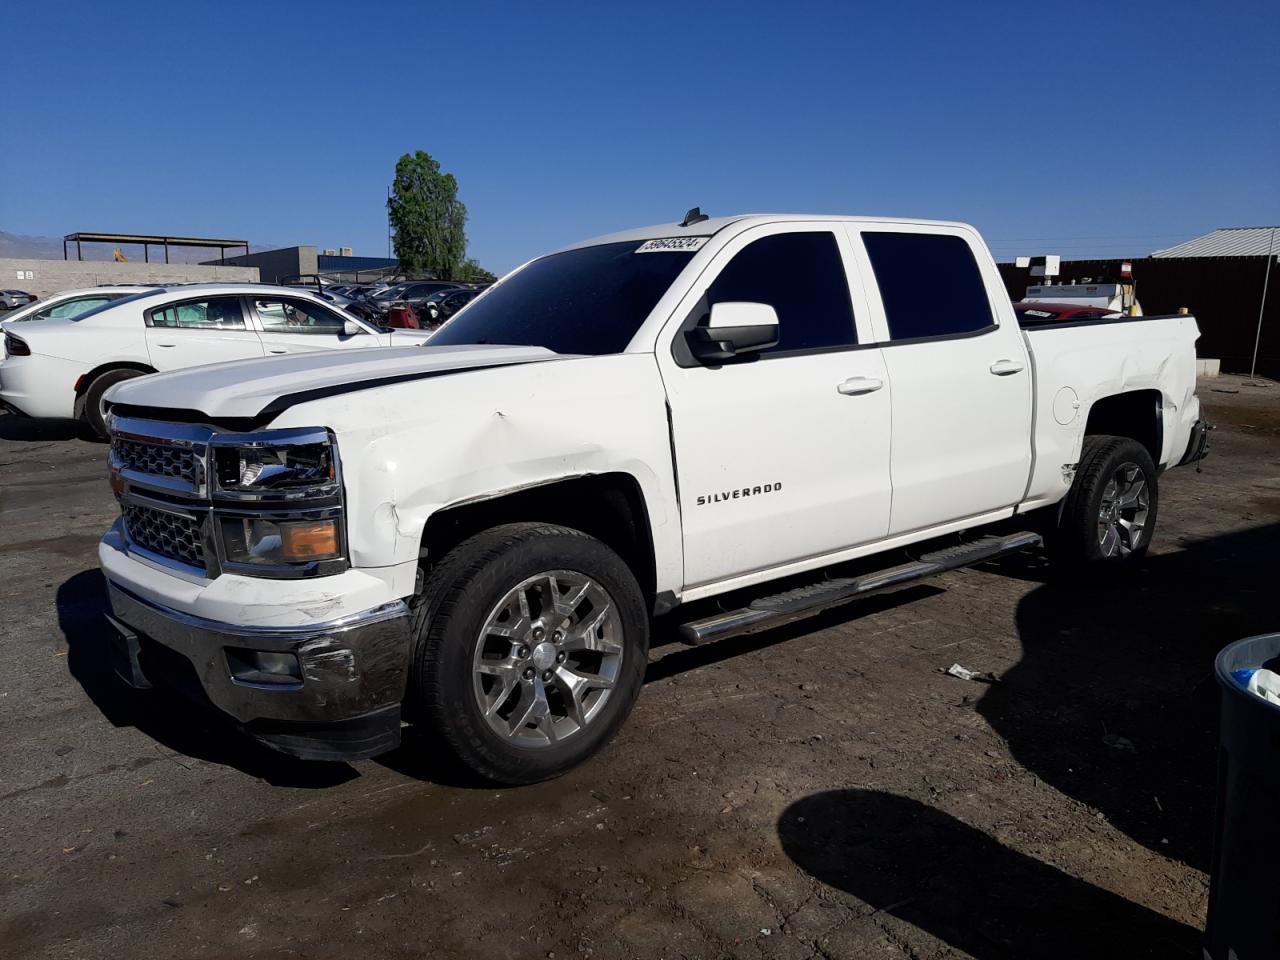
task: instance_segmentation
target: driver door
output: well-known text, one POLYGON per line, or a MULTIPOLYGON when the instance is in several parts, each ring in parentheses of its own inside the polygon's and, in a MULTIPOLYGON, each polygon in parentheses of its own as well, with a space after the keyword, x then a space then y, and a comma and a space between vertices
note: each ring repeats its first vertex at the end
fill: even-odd
POLYGON ((683 534, 686 596, 696 596, 699 587, 734 580, 749 584, 751 576, 843 550, 886 537, 890 515, 890 388, 881 349, 873 345, 865 300, 846 236, 825 223, 791 223, 751 229, 729 243, 691 290, 667 328, 657 354, 670 406, 683 534), (778 313, 779 341, 772 347, 717 364, 697 361, 687 346, 693 327, 706 324, 712 304, 734 301, 769 304, 778 313))

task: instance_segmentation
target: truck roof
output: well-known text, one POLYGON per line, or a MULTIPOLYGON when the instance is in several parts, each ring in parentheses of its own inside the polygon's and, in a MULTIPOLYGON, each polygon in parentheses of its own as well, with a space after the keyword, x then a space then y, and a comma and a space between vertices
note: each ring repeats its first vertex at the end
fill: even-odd
POLYGON ((614 242, 640 241, 659 238, 689 236, 710 236, 731 225, 749 226, 787 222, 808 222, 817 221, 874 223, 972 228, 963 222, 911 218, 791 213, 751 213, 711 218, 684 227, 677 223, 668 223, 646 226, 595 237, 565 246, 563 250, 614 242))

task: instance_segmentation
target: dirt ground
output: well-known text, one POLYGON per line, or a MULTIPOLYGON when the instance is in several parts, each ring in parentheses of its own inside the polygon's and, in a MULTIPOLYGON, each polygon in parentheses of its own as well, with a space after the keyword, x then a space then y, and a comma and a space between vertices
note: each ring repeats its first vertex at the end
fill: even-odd
POLYGON ((1203 471, 1176 469, 1162 478, 1159 529, 1151 558, 1129 583, 1056 585, 1035 555, 990 564, 752 638, 701 649, 657 648, 642 698, 621 736, 601 757, 555 782, 522 789, 485 789, 440 762, 426 742, 355 765, 305 765, 255 747, 176 698, 132 694, 105 670, 104 593, 94 546, 116 511, 105 479, 104 448, 52 427, 0 415, 0 647, 5 657, 0 679, 0 953, 9 958, 183 957, 830 958, 1195 957, 1206 904, 1215 776, 1217 697, 1211 659, 1226 641, 1280 628, 1276 578, 1280 530, 1280 388, 1224 377, 1200 384, 1206 415, 1220 425, 1203 471), (960 680, 941 672, 953 662, 1003 678, 997 686, 960 680))

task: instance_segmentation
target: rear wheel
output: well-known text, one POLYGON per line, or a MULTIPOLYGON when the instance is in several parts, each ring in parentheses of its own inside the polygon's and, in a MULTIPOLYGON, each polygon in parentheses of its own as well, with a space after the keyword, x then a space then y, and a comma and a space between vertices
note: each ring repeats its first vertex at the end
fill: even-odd
POLYGON ((107 433, 103 406, 106 390, 118 383, 144 375, 141 371, 124 369, 108 371, 100 375, 90 383, 85 392, 84 404, 81 416, 83 421, 95 436, 106 439, 107 433))
POLYGON ((1130 438, 1107 436, 1090 436, 1085 439, 1075 478, 1050 543, 1055 558, 1061 566, 1072 570, 1134 563, 1146 554, 1155 530, 1159 499, 1155 467, 1145 447, 1130 438))
POLYGON ((540 524, 511 524, 485 531, 454 549, 429 575, 415 614, 416 651, 410 694, 419 716, 465 765, 488 779, 509 783, 530 783, 553 777, 580 763, 603 747, 623 723, 638 695, 647 660, 648 618, 640 589, 628 566, 604 544, 573 529, 540 524))

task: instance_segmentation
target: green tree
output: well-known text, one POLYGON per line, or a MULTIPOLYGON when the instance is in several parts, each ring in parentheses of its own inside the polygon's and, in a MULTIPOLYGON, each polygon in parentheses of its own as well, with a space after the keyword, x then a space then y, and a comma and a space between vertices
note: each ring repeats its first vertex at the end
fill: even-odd
POLYGON ((403 272, 409 275, 427 275, 442 279, 455 279, 465 258, 466 244, 465 232, 466 208, 457 197, 457 181, 453 175, 442 172, 439 163, 424 151, 419 150, 412 154, 405 154, 398 160, 388 208, 394 234, 394 249, 403 272))
POLYGON ((455 276, 450 279, 468 283, 492 283, 497 279, 496 275, 484 268, 475 259, 467 258, 460 264, 455 276))

